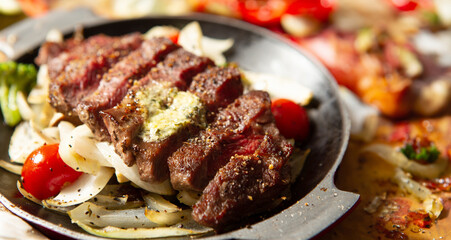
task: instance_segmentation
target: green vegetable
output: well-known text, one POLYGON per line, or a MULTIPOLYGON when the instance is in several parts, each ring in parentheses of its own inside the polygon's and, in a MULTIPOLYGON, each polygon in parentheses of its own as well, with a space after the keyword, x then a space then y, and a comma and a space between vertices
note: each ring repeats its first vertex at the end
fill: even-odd
POLYGON ((21 116, 17 105, 16 98, 18 92, 23 92, 26 96, 36 82, 37 71, 34 65, 30 64, 25 64, 17 63, 10 61, 8 62, 0 63, 0 105, 5 123, 10 126, 14 126, 18 124, 21 120, 21 116))
POLYGON ((431 163, 435 162, 438 158, 440 154, 440 151, 433 145, 432 145, 428 147, 422 147, 418 150, 416 151, 412 145, 413 144, 407 144, 400 150, 408 159, 420 161, 424 161, 430 163, 431 163))

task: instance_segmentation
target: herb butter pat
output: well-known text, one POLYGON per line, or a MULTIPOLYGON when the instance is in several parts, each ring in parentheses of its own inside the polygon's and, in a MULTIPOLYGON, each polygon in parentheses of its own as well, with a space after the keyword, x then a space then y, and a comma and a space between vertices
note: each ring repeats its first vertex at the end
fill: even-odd
POLYGON ((141 135, 142 139, 147 142, 155 142, 163 140, 176 133, 181 129, 195 126, 201 128, 205 128, 207 124, 206 121, 206 110, 200 99, 195 95, 188 92, 179 91, 175 88, 168 88, 161 86, 155 86, 149 89, 145 89, 135 95, 139 99, 139 103, 145 111, 146 118, 141 135))

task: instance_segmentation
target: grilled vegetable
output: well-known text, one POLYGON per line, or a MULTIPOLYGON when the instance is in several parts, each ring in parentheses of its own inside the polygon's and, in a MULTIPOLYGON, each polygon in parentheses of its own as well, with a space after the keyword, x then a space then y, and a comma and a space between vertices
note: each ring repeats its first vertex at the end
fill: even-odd
POLYGON ((37 72, 35 66, 31 64, 23 64, 17 63, 10 61, 11 62, 0 63, 0 104, 5 123, 10 126, 14 126, 18 124, 21 120, 21 116, 18 108, 16 99, 19 92, 28 93, 34 84, 35 84, 37 72))

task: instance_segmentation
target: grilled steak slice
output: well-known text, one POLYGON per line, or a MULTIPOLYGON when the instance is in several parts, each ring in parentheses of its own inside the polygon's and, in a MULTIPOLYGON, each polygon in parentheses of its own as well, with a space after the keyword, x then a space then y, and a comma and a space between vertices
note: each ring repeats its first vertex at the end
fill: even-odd
POLYGON ((191 135, 196 134, 199 130, 199 126, 193 125, 189 125, 178 130, 172 135, 165 139, 157 141, 145 141, 135 129, 143 130, 144 119, 143 112, 139 111, 131 110, 130 106, 137 103, 135 95, 138 90, 144 86, 149 89, 163 85, 167 88, 170 87, 176 87, 182 90, 186 90, 195 75, 214 64, 210 59, 194 55, 181 48, 169 53, 162 62, 158 63, 157 66, 151 69, 148 75, 136 82, 127 95, 120 104, 113 108, 101 111, 100 114, 111 137, 111 141, 116 147, 117 153, 123 157, 125 163, 130 166, 136 162, 142 180, 152 182, 159 181, 163 181, 169 178, 169 173, 167 165, 167 158, 191 135), (134 131, 125 131, 117 125, 125 125, 134 131), (121 108, 126 108, 130 110, 120 110, 121 108), (125 113, 129 116, 120 116, 125 113))
POLYGON ((106 129, 102 119, 99 115, 100 111, 114 107, 123 99, 134 80, 139 79, 166 56, 170 52, 179 47, 170 40, 165 38, 154 38, 143 42, 140 47, 121 60, 111 68, 108 72, 104 74, 96 91, 82 100, 82 102, 78 105, 76 110, 81 121, 89 126, 98 139, 110 141, 110 137, 106 129))
POLYGON ((216 119, 209 128, 203 131, 196 137, 190 139, 181 146, 168 160, 171 182, 174 188, 178 190, 187 190, 202 191, 218 170, 228 162, 233 155, 241 152, 253 152, 252 146, 258 145, 258 138, 253 135, 264 135, 265 130, 263 126, 274 121, 270 108, 271 104, 269 96, 266 92, 258 91, 250 91, 250 92, 238 98, 226 108, 222 110, 217 114, 216 119))
POLYGON ((60 43, 58 42, 46 42, 40 47, 38 55, 36 59, 35 58, 35 63, 38 65, 46 64, 53 59, 60 55, 61 53, 66 52, 77 47, 83 41, 73 38, 60 43))
POLYGON ((239 222, 246 216, 268 210, 287 188, 290 181, 290 171, 289 167, 286 163, 292 150, 291 144, 286 140, 275 136, 265 135, 263 140, 254 154, 246 155, 234 155, 227 164, 220 169, 204 190, 202 195, 198 202, 194 205, 192 215, 195 221, 203 225, 212 227, 219 230, 228 225, 239 222))
POLYGON ((187 126, 183 129, 181 129, 176 133, 161 141, 151 142, 142 141, 142 139, 136 138, 132 147, 136 150, 136 161, 141 179, 148 182, 163 181, 169 179, 169 171, 167 161, 168 157, 182 145, 184 141, 192 135, 197 133, 200 129, 199 126, 193 124, 187 126))
POLYGON ((206 106, 209 112, 216 113, 218 109, 225 107, 235 100, 235 99, 243 94, 243 85, 241 81, 241 75, 239 71, 236 67, 212 67, 194 77, 192 82, 188 89, 188 91, 193 93, 200 97, 202 101, 206 106))
POLYGON ((141 179, 150 182, 156 182, 163 181, 169 178, 169 173, 167 165, 167 158, 190 136, 198 132, 203 125, 206 125, 205 116, 205 109, 202 105, 200 99, 194 95, 186 92, 179 91, 173 86, 171 82, 158 82, 150 78, 143 78, 132 87, 127 95, 120 104, 111 109, 101 111, 100 115, 103 119, 111 137, 112 142, 115 146, 116 151, 123 157, 125 163, 130 166, 136 162, 138 167, 141 179), (134 130, 124 131, 123 126, 134 130))
POLYGON ((131 166, 135 163, 135 156, 132 147, 132 143, 134 139, 139 133, 144 122, 144 118, 141 113, 137 112, 136 108, 129 109, 122 107, 116 107, 100 112, 99 114, 102 118, 110 136, 111 136, 111 141, 115 147, 115 151, 120 155, 126 165, 131 166))
POLYGON ((66 53, 63 53, 49 62, 49 75, 51 80, 49 90, 50 102, 58 111, 68 115, 73 115, 73 110, 85 96, 90 95, 98 86, 103 74, 112 66, 131 51, 139 47, 142 42, 142 38, 139 33, 126 35, 121 37, 109 37, 102 35, 98 35, 88 39, 73 50, 66 53))
POLYGON ((191 82, 193 77, 197 74, 201 72, 209 66, 213 66, 214 64, 209 58, 205 57, 200 57, 193 54, 181 48, 174 51, 167 55, 164 61, 158 64, 156 68, 153 68, 150 72, 151 78, 158 81, 169 82, 176 87, 181 90, 186 90, 191 82))

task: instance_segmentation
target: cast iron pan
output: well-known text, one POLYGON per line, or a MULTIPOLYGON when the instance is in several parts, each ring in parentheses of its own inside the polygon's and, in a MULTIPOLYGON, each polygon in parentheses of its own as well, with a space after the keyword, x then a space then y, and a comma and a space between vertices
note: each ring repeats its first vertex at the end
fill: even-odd
MULTIPOLYGON (((194 20, 199 22, 205 35, 216 38, 232 38, 236 41, 232 49, 226 53, 227 60, 236 62, 244 69, 295 79, 314 91, 316 105, 309 110, 309 115, 314 123, 314 130, 307 147, 311 149, 311 153, 298 180, 292 187, 293 199, 277 211, 257 218, 252 225, 236 230, 208 237, 214 239, 308 239, 316 236, 338 220, 355 205, 359 197, 355 194, 338 190, 333 183, 333 177, 346 149, 349 133, 350 124, 342 103, 338 99, 337 87, 332 77, 321 65, 291 44, 268 31, 237 20, 208 15, 194 15, 179 17, 154 17, 121 21, 112 21, 99 18, 86 9, 80 9, 69 12, 55 12, 41 19, 24 21, 1 32, 0 37, 15 34, 18 41, 8 53, 19 62, 32 62, 39 46, 44 40, 45 34, 52 28, 59 29, 69 36, 77 24, 81 24, 84 28, 85 37, 100 33, 111 35, 121 35, 135 31, 144 32, 154 25, 172 25, 180 28, 194 20)), ((23 218, 39 228, 50 230, 45 232, 65 237, 81 239, 102 239, 86 233, 71 222, 68 217, 43 208, 21 197, 15 187, 19 177, 0 169, 0 201, 15 214, 23 218)), ((0 157, 8 160, 7 149, 12 129, 0 125, 0 157)))

